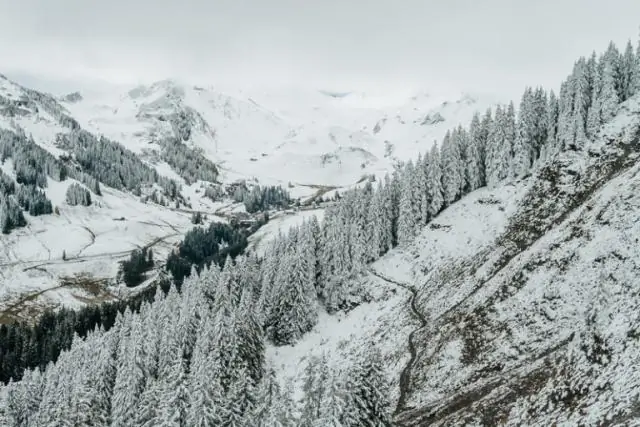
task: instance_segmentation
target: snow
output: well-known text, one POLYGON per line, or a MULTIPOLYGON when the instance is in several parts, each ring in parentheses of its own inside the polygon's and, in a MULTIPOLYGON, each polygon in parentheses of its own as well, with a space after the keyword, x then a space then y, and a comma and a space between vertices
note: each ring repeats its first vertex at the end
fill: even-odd
POLYGON ((320 222, 324 215, 324 209, 314 209, 312 210, 300 211, 288 213, 289 212, 279 212, 271 217, 268 223, 260 228, 256 233, 249 237, 249 249, 260 255, 269 247, 269 243, 275 239, 281 233, 286 234, 289 229, 295 226, 301 225, 305 221, 315 216, 320 222))
MULTIPOLYGON (((629 413, 630 403, 640 400, 639 345, 638 255, 640 192, 638 153, 628 154, 616 172, 591 189, 585 185, 607 171, 606 156, 621 156, 635 140, 640 124, 640 105, 637 98, 621 106, 621 112, 603 128, 600 138, 581 152, 568 152, 555 159, 558 170, 566 172, 550 193, 535 194, 546 180, 541 175, 470 193, 438 215, 410 244, 392 250, 358 278, 372 299, 348 312, 330 315, 321 311, 317 326, 293 346, 267 347, 267 357, 276 368, 280 382, 293 384, 296 398, 301 399, 305 368, 312 357, 328 356, 329 367, 339 373, 351 359, 375 346, 382 350, 394 402, 401 396, 399 378, 409 359, 408 338, 414 332, 417 354, 408 395, 407 425, 441 425, 485 424, 483 408, 500 408, 506 425, 596 425, 629 413), (412 315, 409 287, 417 292, 416 307, 429 322, 421 329, 412 315), (528 217, 532 197, 550 210, 528 217), (539 236, 528 230, 542 225, 549 225, 539 236), (568 204, 572 197, 579 199, 575 207, 568 204)), ((394 99, 358 93, 235 91, 192 87, 173 81, 163 81, 125 93, 100 94, 66 106, 84 127, 112 138, 141 154, 153 135, 171 131, 157 116, 178 111, 195 111, 196 124, 189 144, 200 148, 220 165, 223 181, 256 178, 257 183, 290 185, 293 197, 310 197, 320 191, 326 197, 361 184, 363 175, 383 176, 396 160, 415 158, 454 125, 470 121, 472 113, 493 103, 468 94, 453 102, 442 96, 422 94, 394 99)), ((61 285, 64 279, 81 273, 111 282, 103 289, 113 297, 117 263, 137 247, 152 244, 157 260, 163 260, 191 226, 189 211, 143 204, 133 196, 106 188, 92 207, 66 206, 65 190, 73 181, 49 182, 47 194, 61 214, 29 218, 29 226, 0 238, 0 311, 25 317, 34 304, 80 306, 92 297, 87 289, 61 285)), ((250 238, 250 249, 261 254, 273 238, 314 215, 322 220, 323 208, 273 215, 271 221, 250 238)), ((62 130, 45 112, 12 121, 0 116, 0 127, 24 126, 38 143, 55 154, 54 135, 62 130)), ((182 190, 195 209, 211 215, 242 211, 243 205, 215 203, 201 197, 206 183, 195 183, 182 190)), ((18 98, 21 88, 0 79, 0 94, 18 98)), ((161 174, 181 181, 166 163, 154 165, 161 174)), ((13 174, 10 160, 1 166, 6 173, 13 174)))
POLYGON ((448 209, 477 213, 481 220, 471 225, 465 215, 447 219, 447 210, 433 222, 453 225, 449 240, 444 229, 426 231, 402 254, 390 254, 390 258, 404 271, 402 279, 420 286, 419 307, 430 320, 419 336, 421 348, 415 366, 416 375, 407 405, 421 409, 403 414, 404 425, 465 425, 491 422, 480 418, 481 407, 501 408, 507 425, 601 425, 605 419, 625 419, 632 416, 630 402, 637 401, 640 377, 632 366, 638 366, 638 339, 631 338, 638 329, 637 314, 640 305, 634 285, 639 277, 635 261, 640 230, 636 213, 640 205, 640 166, 637 162, 637 131, 640 126, 640 105, 634 100, 623 105, 620 114, 604 128, 601 137, 582 152, 566 152, 556 161, 558 190, 547 192, 545 177, 535 175, 529 182, 495 189, 492 196, 501 199, 502 210, 491 214, 494 204, 471 208, 469 202, 482 200, 472 195, 448 209), (550 228, 537 237, 520 240, 533 220, 537 228, 548 222, 550 228), (472 399, 457 411, 460 399, 472 399), (626 156, 627 162, 615 163, 615 158, 626 156), (575 196, 578 204, 573 209, 570 202, 575 196), (603 186, 588 187, 604 179, 603 186), (614 168, 610 179, 606 178, 609 168, 614 168), (535 217, 526 216, 531 208, 535 217))
MULTIPOLYGON (((1 237, 3 250, 0 254, 0 311, 35 293, 58 287, 63 279, 78 274, 84 274, 113 283, 118 269, 118 262, 127 258, 134 249, 153 244, 154 258, 162 264, 175 245, 181 241, 185 233, 192 228, 191 213, 187 210, 177 210, 156 205, 142 203, 135 197, 106 187, 102 188, 103 196, 92 195, 94 205, 87 207, 66 205, 65 200, 66 188, 74 181, 70 179, 63 182, 49 181, 46 193, 61 215, 27 216, 28 226, 1 237), (67 261, 62 260, 63 250, 66 255, 67 261)), ((50 290, 30 302, 29 306, 56 306, 61 303, 67 306, 76 306, 84 304, 73 297, 68 288, 50 290)), ((216 216, 214 208, 222 205, 211 203, 208 217, 208 221, 224 219, 216 216)), ((75 289, 73 293, 82 295, 81 290, 75 289)))
POLYGON ((251 88, 247 90, 193 87, 173 80, 168 80, 136 88, 127 93, 115 92, 85 96, 82 102, 64 104, 86 128, 121 142, 135 152, 141 152, 156 135, 171 134, 171 126, 164 120, 158 120, 159 116, 181 111, 190 114, 195 120, 189 144, 201 148, 207 156, 220 164, 226 183, 239 178, 249 179, 256 178, 263 184, 303 184, 341 186, 354 184, 364 175, 373 173, 381 176, 390 171, 395 160, 412 158, 429 149, 434 140, 439 141, 452 126, 468 123, 474 112, 483 110, 495 103, 494 99, 463 94, 456 102, 439 95, 395 96, 391 98, 385 95, 349 93, 341 97, 334 97, 320 91, 251 88), (437 113, 445 118, 444 122, 422 126, 425 115, 437 113), (393 154, 386 153, 388 144, 393 145, 393 154), (378 130, 374 130, 379 123, 384 123, 378 130))
MULTIPOLYGON (((408 306, 409 291, 369 273, 359 279, 374 297, 372 302, 363 304, 349 312, 331 316, 321 315, 317 326, 299 342, 293 346, 269 348, 268 356, 276 366, 281 383, 293 381, 295 392, 300 398, 305 366, 312 357, 320 357, 324 354, 329 357, 329 366, 337 370, 345 366, 345 362, 366 351, 374 344, 378 347, 385 358, 385 367, 388 379, 392 386, 392 405, 398 399, 400 374, 409 359, 407 344, 408 334, 417 327, 408 306)), ((442 212, 432 223, 451 228, 438 228, 426 227, 411 246, 392 250, 384 257, 370 266, 372 270, 391 280, 419 288, 423 282, 416 280, 417 272, 424 268, 431 270, 448 265, 458 255, 471 254, 491 244, 497 234, 503 230, 527 187, 526 181, 491 190, 483 189, 477 190, 442 212)), ((452 342, 447 345, 446 350, 435 363, 443 376, 451 375, 460 367, 458 362, 461 358, 462 346, 461 342, 452 342)), ((272 236, 281 228, 278 223, 268 224, 263 232, 272 236)), ((301 222, 301 216, 293 216, 284 224, 301 222)))
POLYGON ((383 355, 388 382, 392 385, 390 399, 398 399, 398 379, 402 368, 407 358, 404 345, 413 325, 411 320, 404 306, 408 297, 408 293, 371 275, 360 278, 366 282, 366 288, 373 298, 372 302, 363 304, 348 312, 329 315, 321 311, 317 326, 293 346, 267 347, 267 360, 274 365, 280 383, 291 386, 296 400, 304 397, 302 389, 305 369, 311 359, 326 357, 330 371, 338 373, 349 366, 349 361, 354 361, 373 346, 378 347, 383 355))

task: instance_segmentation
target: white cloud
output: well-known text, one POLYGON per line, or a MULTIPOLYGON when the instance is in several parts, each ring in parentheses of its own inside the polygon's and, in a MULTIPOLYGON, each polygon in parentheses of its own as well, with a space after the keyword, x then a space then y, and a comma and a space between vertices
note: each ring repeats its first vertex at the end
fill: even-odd
POLYGON ((325 0, 321 2, 303 2, 291 0, 112 0, 108 2, 90 2, 82 0, 0 0, 0 72, 39 75, 52 79, 76 81, 103 80, 119 83, 131 83, 171 77, 202 83, 228 82, 240 85, 267 83, 304 84, 345 89, 427 87, 444 87, 514 93, 527 84, 557 85, 579 55, 586 55, 593 49, 603 50, 610 39, 622 44, 628 37, 636 38, 640 3, 636 0, 610 0, 605 4, 597 0, 540 0, 533 2, 518 0, 451 0, 447 1, 407 0, 325 0))

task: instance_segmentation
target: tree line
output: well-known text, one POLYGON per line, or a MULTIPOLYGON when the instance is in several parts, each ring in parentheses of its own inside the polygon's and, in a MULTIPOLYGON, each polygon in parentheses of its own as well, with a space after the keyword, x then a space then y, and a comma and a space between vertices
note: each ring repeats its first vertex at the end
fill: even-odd
POLYGON ((289 390, 280 386, 273 367, 265 359, 265 339, 254 309, 259 296, 253 292, 260 288, 251 282, 251 269, 240 269, 229 262, 222 270, 214 266, 190 277, 180 293, 173 286, 167 294, 158 291, 152 302, 143 302, 137 314, 128 310, 118 315, 109 331, 96 327, 84 340, 74 336, 70 349, 62 353, 56 363, 50 363, 42 370, 27 370, 20 382, 9 384, 0 395, 0 423, 9 426, 71 425, 110 426, 154 425, 159 426, 296 426, 301 425, 390 426, 386 384, 379 360, 372 351, 365 358, 353 357, 343 375, 328 371, 326 364, 319 364, 317 371, 309 370, 306 380, 310 396, 309 404, 301 409, 289 390), (329 377, 320 385, 323 374, 329 377))
POLYGON ((243 202, 248 213, 252 213, 269 210, 274 208, 279 209, 287 208, 291 203, 291 198, 289 192, 280 186, 265 186, 255 185, 249 190, 244 184, 236 188, 233 194, 233 199, 237 202, 243 202))

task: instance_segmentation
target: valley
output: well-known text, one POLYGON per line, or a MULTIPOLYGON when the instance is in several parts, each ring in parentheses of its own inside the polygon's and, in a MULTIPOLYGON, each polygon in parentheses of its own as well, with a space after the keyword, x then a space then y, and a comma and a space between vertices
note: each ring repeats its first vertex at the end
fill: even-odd
POLYGON ((110 88, 58 97, 26 88, 0 75, 0 376, 0 424, 10 426, 331 426, 639 426, 640 376, 638 372, 640 306, 637 211, 640 207, 640 50, 629 44, 623 53, 612 43, 603 54, 579 58, 558 91, 527 86, 518 105, 467 94, 451 98, 419 92, 411 96, 379 97, 364 93, 301 89, 261 90, 196 86, 170 79, 117 91, 110 88))

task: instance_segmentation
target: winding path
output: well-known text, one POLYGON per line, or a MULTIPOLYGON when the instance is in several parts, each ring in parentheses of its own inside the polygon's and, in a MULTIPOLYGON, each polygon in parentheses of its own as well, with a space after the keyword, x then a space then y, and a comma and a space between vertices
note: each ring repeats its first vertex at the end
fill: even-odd
MULTIPOLYGON (((90 259, 109 258, 125 257, 131 254, 131 250, 72 257, 65 260, 61 259, 52 260, 48 261, 44 260, 40 261, 18 261, 10 263, 0 264, 0 267, 8 265, 16 265, 36 262, 38 264, 24 268, 23 271, 35 270, 39 270, 51 276, 51 274, 43 267, 48 265, 59 264, 67 264, 71 263, 84 262, 90 259)), ((23 308, 24 304, 48 292, 67 287, 74 287, 75 283, 65 283, 33 292, 22 296, 16 301, 12 303, 2 310, 0 310, 0 324, 2 324, 4 319, 8 318, 13 319, 23 308)), ((170 238, 180 235, 181 233, 176 232, 161 236, 151 241, 142 247, 148 249, 153 247, 161 243, 170 238)))
POLYGON ((371 274, 389 283, 405 289, 409 291, 411 295, 409 301, 410 307, 413 317, 419 320, 420 325, 409 334, 408 341, 408 346, 410 354, 410 358, 400 374, 400 391, 397 405, 393 415, 397 415, 406 409, 406 401, 409 390, 413 366, 417 358, 418 352, 414 341, 414 337, 416 333, 424 328, 427 324, 427 320, 423 313, 418 309, 416 301, 417 295, 417 291, 414 286, 400 282, 385 276, 371 268, 368 268, 371 274))

